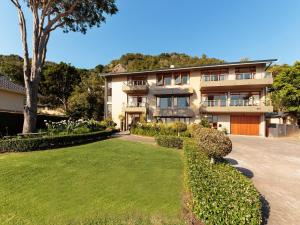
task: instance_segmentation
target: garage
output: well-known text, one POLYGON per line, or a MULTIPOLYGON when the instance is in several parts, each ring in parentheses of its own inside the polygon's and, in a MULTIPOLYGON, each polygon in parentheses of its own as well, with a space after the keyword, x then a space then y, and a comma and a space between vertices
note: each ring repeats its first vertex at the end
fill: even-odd
POLYGON ((259 128, 260 120, 260 116, 251 116, 233 115, 235 116, 231 116, 231 134, 238 135, 249 135, 258 136, 259 134, 259 128))

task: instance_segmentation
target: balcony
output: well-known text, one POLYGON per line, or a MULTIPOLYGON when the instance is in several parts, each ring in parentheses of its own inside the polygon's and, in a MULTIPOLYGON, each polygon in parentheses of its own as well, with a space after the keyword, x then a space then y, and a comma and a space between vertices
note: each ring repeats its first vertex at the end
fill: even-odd
POLYGON ((261 75, 259 74, 250 73, 240 74, 236 74, 236 76, 234 80, 229 80, 227 75, 218 76, 204 77, 204 79, 201 79, 200 86, 200 90, 228 90, 228 89, 232 90, 242 88, 254 89, 255 88, 262 88, 272 84, 273 82, 272 74, 266 72, 261 75))
POLYGON ((273 106, 271 106, 271 104, 261 101, 249 100, 209 100, 201 103, 200 108, 200 112, 205 112, 210 113, 208 112, 221 113, 244 112, 257 112, 262 113, 269 112, 273 112, 273 106))
POLYGON ((149 86, 147 82, 148 81, 142 80, 130 80, 132 81, 124 82, 122 88, 123 92, 127 93, 128 94, 147 94, 149 90, 149 86))
POLYGON ((154 117, 188 117, 190 118, 195 116, 195 115, 192 109, 188 107, 186 108, 156 108, 153 114, 154 117))
POLYGON ((130 103, 132 104, 123 105, 123 111, 127 113, 142 113, 146 114, 148 109, 148 104, 146 103, 130 103))

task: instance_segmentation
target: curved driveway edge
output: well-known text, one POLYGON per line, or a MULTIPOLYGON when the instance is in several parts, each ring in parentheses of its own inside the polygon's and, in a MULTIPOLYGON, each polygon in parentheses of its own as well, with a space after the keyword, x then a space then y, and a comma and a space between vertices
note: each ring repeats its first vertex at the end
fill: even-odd
POLYGON ((264 205, 265 215, 268 219, 267 224, 274 225, 296 225, 300 224, 300 140, 284 139, 276 139, 256 137, 236 136, 230 136, 233 143, 233 151, 226 157, 228 161, 236 167, 247 176, 251 178, 255 186, 264 197, 264 205))

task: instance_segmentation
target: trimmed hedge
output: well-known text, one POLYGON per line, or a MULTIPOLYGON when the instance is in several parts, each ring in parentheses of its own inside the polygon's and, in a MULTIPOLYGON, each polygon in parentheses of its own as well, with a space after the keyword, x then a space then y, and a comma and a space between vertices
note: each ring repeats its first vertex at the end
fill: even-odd
POLYGON ((196 218, 207 225, 241 224, 260 225, 262 220, 262 206, 260 200, 260 195, 253 185, 250 180, 239 172, 233 167, 227 163, 223 162, 221 163, 211 164, 209 158, 205 155, 199 152, 197 144, 193 141, 189 140, 184 142, 185 185, 187 193, 190 197, 188 203, 188 207, 192 212, 196 218))
POLYGON ((193 136, 197 143, 199 151, 204 151, 205 154, 211 158, 215 159, 219 159, 226 156, 227 155, 232 151, 232 143, 229 137, 227 136, 222 132, 215 129, 209 128, 203 128, 203 127, 197 129, 193 131, 193 136))
POLYGON ((90 133, 82 134, 69 135, 55 136, 51 136, 31 138, 16 138, 4 140, 0 140, 0 153, 9 152, 24 152, 40 150, 44 150, 56 148, 81 144, 95 141, 104 139, 116 132, 115 130, 105 130, 107 131, 102 131, 90 133))
POLYGON ((164 147, 173 148, 182 149, 183 145, 183 139, 179 137, 173 136, 156 136, 155 139, 157 144, 164 147))

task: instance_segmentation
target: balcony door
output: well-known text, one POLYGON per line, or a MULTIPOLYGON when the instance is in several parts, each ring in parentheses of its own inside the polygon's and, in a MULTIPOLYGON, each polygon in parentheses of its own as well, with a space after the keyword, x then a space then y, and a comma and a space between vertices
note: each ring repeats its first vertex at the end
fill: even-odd
POLYGON ((128 96, 128 106, 131 107, 145 107, 147 103, 147 97, 145 96, 128 96))
POLYGON ((243 92, 239 93, 231 93, 230 104, 232 106, 256 106, 260 105, 260 93, 258 92, 243 92))
POLYGON ((203 95, 202 100, 204 102, 205 106, 212 107, 218 106, 223 107, 225 107, 227 104, 227 95, 225 94, 206 94, 208 95, 203 95))

